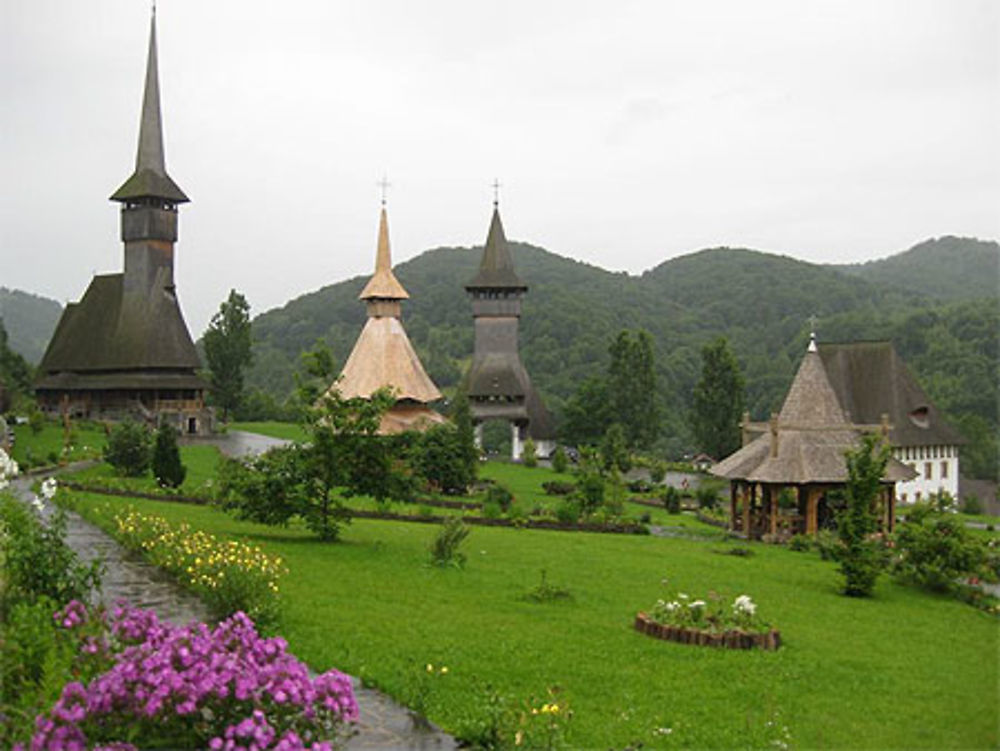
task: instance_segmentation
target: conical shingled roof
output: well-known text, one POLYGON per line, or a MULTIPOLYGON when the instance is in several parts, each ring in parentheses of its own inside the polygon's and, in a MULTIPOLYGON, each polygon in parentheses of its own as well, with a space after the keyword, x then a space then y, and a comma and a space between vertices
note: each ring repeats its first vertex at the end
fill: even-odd
POLYGON ((155 14, 155 10, 151 22, 147 67, 135 171, 109 199, 123 202, 143 198, 161 198, 174 203, 188 202, 188 198, 166 172, 163 143, 159 90, 155 14))
POLYGON ((332 386, 345 398, 361 397, 368 398, 378 389, 388 387, 392 389, 397 400, 406 399, 419 402, 430 402, 441 398, 441 393, 427 375, 400 321, 396 317, 385 316, 381 317, 369 317, 343 369, 340 380, 332 386))
POLYGON ((504 232, 498 209, 495 205, 487 240, 479 269, 475 277, 465 285, 466 290, 479 289, 499 289, 528 290, 527 285, 516 275, 512 258, 504 232))
POLYGON ((377 246, 375 272, 359 295, 360 300, 377 299, 402 300, 410 298, 408 293, 395 276, 392 270, 391 256, 386 209, 384 205, 381 210, 377 246))

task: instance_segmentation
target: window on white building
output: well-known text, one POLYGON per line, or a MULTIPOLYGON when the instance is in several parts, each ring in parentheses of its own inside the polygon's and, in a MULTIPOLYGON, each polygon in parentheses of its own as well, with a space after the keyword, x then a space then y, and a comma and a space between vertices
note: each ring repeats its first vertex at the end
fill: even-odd
POLYGON ((940 475, 941 479, 947 479, 948 475, 948 462, 942 460, 940 468, 940 475))
POLYGON ((924 478, 928 480, 932 478, 932 462, 925 462, 924 467, 924 478))

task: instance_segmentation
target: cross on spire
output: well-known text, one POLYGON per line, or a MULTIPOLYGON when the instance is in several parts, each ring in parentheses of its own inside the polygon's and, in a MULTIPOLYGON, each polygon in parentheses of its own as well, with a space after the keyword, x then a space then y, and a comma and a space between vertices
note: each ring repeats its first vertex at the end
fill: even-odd
POLYGON ((813 352, 817 351, 816 338, 816 330, 817 318, 814 314, 809 316, 810 336, 810 340, 808 348, 808 351, 813 352))
POLYGON ((501 186, 501 184, 497 178, 495 178, 492 184, 493 191, 494 195, 494 201, 493 199, 494 208, 498 208, 499 198, 499 193, 501 186))
POLYGON ((381 205, 385 208, 387 197, 387 193, 388 189, 392 185, 388 182, 386 174, 382 178, 377 184, 381 191, 381 205))

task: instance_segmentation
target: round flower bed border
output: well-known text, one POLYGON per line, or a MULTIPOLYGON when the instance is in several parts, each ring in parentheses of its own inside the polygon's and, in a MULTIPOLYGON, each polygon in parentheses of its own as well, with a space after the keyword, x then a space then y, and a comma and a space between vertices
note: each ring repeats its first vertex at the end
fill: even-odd
POLYGON ((644 612, 639 612, 636 617, 634 627, 638 631, 652 637, 684 644, 735 649, 761 649, 771 651, 777 650, 781 645, 781 633, 774 628, 762 633, 756 633, 735 629, 722 632, 713 632, 701 629, 663 624, 657 622, 644 612))

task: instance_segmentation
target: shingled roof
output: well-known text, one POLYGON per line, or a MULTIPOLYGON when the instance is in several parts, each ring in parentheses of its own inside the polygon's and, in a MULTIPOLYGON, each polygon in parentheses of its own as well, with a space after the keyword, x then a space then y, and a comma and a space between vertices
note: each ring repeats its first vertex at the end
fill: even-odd
POLYGON ((159 90, 155 14, 154 10, 151 24, 145 83, 135 172, 126 180, 110 198, 115 201, 126 202, 149 198, 160 198, 175 204, 187 202, 188 198, 166 172, 165 165, 159 90))
POLYGON ((891 425, 890 442, 893 446, 958 445, 967 442, 944 418, 917 382, 890 342, 886 341, 820 344, 819 351, 830 383, 850 421, 864 424, 877 423, 883 414, 888 414, 891 425))
MULTIPOLYGON (((860 433, 847 421, 815 346, 811 344, 794 379, 776 421, 775 430, 768 431, 711 468, 711 474, 728 479, 773 484, 826 484, 843 483, 848 479, 845 453, 858 445, 860 433)), ((884 479, 891 482, 911 479, 915 473, 904 464, 890 458, 884 479)))
POLYGON ((504 232, 498 208, 494 207, 493 213, 486 243, 478 272, 474 278, 464 286, 467 290, 482 289, 505 289, 525 291, 529 288, 515 273, 512 258, 504 232))
POLYGON ((397 399, 408 399, 422 403, 434 401, 441 398, 441 393, 427 375, 399 319, 389 316, 369 317, 343 369, 340 379, 331 386, 346 398, 360 397, 368 398, 377 390, 387 386, 392 388, 397 399))
POLYGON ((192 372, 202 366, 184 321, 174 292, 159 278, 149 294, 125 295, 122 274, 96 275, 79 303, 71 303, 66 306, 40 365, 38 388, 56 387, 52 377, 60 373, 108 373, 112 371, 179 369, 192 372))

